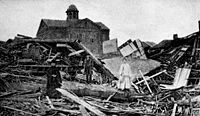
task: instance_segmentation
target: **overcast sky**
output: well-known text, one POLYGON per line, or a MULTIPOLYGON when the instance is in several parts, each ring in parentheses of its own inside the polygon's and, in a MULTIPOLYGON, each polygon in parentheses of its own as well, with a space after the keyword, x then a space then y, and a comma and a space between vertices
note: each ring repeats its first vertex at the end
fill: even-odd
POLYGON ((0 0, 0 40, 6 40, 10 38, 14 38, 17 34, 22 34, 30 36, 35 37, 39 26, 39 24, 42 18, 49 19, 56 19, 65 20, 66 16, 65 12, 70 4, 75 4, 79 11, 79 19, 88 18, 95 22, 102 22, 110 28, 110 39, 117 38, 120 45, 124 42, 129 39, 140 39, 143 41, 152 41, 157 43, 165 39, 172 39, 172 35, 176 33, 181 37, 192 33, 198 30, 198 20, 200 20, 200 0, 0 0))

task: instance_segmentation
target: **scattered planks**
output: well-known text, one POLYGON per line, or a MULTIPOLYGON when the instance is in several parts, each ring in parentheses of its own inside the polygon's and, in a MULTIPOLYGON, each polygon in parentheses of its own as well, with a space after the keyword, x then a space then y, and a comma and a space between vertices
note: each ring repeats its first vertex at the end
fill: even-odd
POLYGON ((104 113, 92 106, 83 100, 78 97, 63 89, 56 88, 58 89, 55 90, 57 90, 63 94, 65 96, 71 99, 77 103, 82 105, 89 110, 95 114, 99 116, 106 116, 104 113))
POLYGON ((19 112, 23 112, 23 113, 35 116, 39 116, 41 115, 31 113, 29 112, 18 109, 6 106, 0 106, 1 107, 12 110, 19 112))

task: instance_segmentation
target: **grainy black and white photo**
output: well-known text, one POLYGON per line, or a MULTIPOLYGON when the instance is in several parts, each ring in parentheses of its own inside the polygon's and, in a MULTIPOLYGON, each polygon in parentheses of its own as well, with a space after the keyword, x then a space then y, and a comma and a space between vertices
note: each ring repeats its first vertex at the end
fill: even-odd
POLYGON ((200 116, 200 9, 200 0, 0 0, 0 116, 200 116))

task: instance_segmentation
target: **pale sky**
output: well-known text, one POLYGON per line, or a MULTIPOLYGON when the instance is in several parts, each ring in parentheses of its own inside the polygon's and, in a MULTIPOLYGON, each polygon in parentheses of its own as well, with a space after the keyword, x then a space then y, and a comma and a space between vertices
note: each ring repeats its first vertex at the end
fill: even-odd
POLYGON ((200 0, 0 0, 0 40, 6 40, 10 38, 14 38, 18 34, 22 34, 30 36, 35 37, 39 26, 39 24, 42 18, 49 19, 56 19, 65 20, 66 16, 65 12, 70 4, 75 4, 79 11, 79 19, 88 18, 95 22, 101 22, 110 28, 110 39, 117 38, 119 45, 129 39, 139 39, 143 41, 150 41, 158 43, 164 39, 172 39, 172 35, 176 33, 181 37, 188 35, 194 32, 198 31, 198 20, 200 20, 200 0))

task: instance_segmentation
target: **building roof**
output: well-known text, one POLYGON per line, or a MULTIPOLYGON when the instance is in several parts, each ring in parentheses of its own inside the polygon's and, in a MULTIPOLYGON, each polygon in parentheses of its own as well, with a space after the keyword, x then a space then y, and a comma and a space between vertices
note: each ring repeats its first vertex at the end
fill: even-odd
POLYGON ((49 27, 66 27, 70 26, 71 22, 66 20, 58 20, 46 19, 42 19, 42 22, 43 20, 45 24, 49 27))
POLYGON ((157 49, 166 48, 170 46, 173 40, 164 40, 162 41, 156 45, 155 45, 150 49, 157 49))
POLYGON ((142 47, 145 48, 150 48, 151 46, 145 42, 140 42, 142 43, 142 47))
MULTIPOLYGON (((82 19, 75 22, 66 20, 58 20, 46 19, 42 19, 42 22, 43 20, 45 24, 49 27, 64 27, 62 28, 67 27, 68 27, 73 24, 75 23, 75 24, 79 22, 79 21, 86 20, 90 20, 87 18, 83 19, 82 19)), ((92 22, 94 23, 98 26, 99 26, 101 30, 109 30, 109 28, 102 23, 100 22, 92 22)))
POLYGON ((102 30, 109 30, 109 28, 102 23, 100 22, 94 22, 99 26, 100 26, 102 30))

